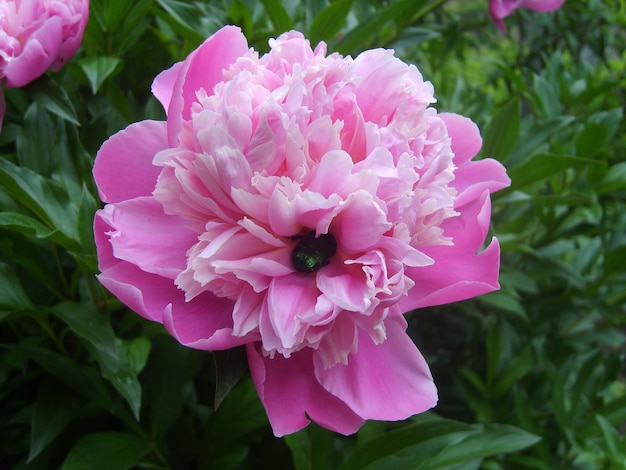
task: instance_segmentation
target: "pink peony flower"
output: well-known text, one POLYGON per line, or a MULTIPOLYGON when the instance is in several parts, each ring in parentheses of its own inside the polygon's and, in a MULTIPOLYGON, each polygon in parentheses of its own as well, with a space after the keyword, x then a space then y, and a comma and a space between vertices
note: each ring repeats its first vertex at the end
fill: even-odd
POLYGON ((506 28, 502 19, 512 14, 517 8, 525 8, 543 12, 547 12, 555 10, 561 7, 565 0, 490 0, 489 9, 493 20, 500 29, 504 32, 506 32, 506 28))
POLYGON ((355 432, 366 419, 400 420, 433 407, 438 397, 427 364, 407 333, 403 312, 468 298, 498 289, 499 247, 495 239, 480 253, 490 222, 490 193, 510 184, 503 167, 492 159, 470 162, 482 146, 478 129, 469 119, 453 114, 438 114, 433 107, 433 89, 414 66, 402 62, 388 50, 369 50, 354 59, 327 53, 322 42, 314 50, 299 32, 289 32, 270 42, 271 52, 259 57, 237 28, 226 26, 207 40, 184 61, 161 73, 154 81, 153 92, 167 110, 167 122, 144 121, 133 124, 106 140, 95 159, 94 174, 105 207, 96 214, 95 229, 102 283, 128 306, 147 319, 162 323, 180 343, 197 349, 218 350, 245 344, 252 376, 276 436, 296 432, 312 420, 343 435, 355 432))
MULTIPOLYGON (((0 0, 0 84, 4 84, 7 88, 21 87, 36 79, 48 70, 58 71, 72 56, 80 46, 88 18, 89 0, 0 0)), ((0 96, 0 125, 4 110, 4 98, 0 96)))

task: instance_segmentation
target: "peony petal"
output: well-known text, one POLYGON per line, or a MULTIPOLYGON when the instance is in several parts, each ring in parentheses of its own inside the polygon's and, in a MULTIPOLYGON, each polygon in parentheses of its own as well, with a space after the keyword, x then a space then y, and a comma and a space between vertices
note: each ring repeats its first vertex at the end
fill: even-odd
POLYGON ((4 70, 4 75, 7 88, 12 88, 21 87, 29 83, 43 74, 48 69, 52 62, 52 58, 49 53, 39 41, 31 40, 25 46, 20 55, 9 61, 4 70))
POLYGON ((170 104, 174 90, 174 88, 183 67, 183 62, 178 62, 168 69, 163 71, 157 75, 152 84, 151 90, 153 94, 162 105, 167 113, 169 109, 170 104))
POLYGON ((402 311, 406 311, 464 300, 500 289, 498 281, 500 251, 497 239, 493 238, 491 243, 485 250, 478 254, 470 254, 436 261, 434 265, 418 268, 409 268, 405 272, 416 284, 409 292, 407 296, 400 300, 399 305, 402 311))
POLYGON ((458 209, 467 203, 479 197, 487 190, 492 193, 509 186, 511 182, 503 165, 497 161, 492 159, 484 159, 466 164, 457 169, 455 173, 455 179, 452 184, 457 190, 457 197, 454 204, 455 209, 458 209))
POLYGON ((358 415, 365 419, 390 420, 401 420, 432 408, 437 403, 437 392, 429 369, 423 357, 405 331, 407 325, 403 317, 397 316, 386 320, 387 340, 377 346, 364 331, 359 332, 358 352, 350 356, 347 365, 339 364, 326 370, 320 360, 314 360, 316 376, 324 388, 344 402, 358 415))
POLYGON ((360 190, 350 194, 341 207, 341 212, 333 219, 332 231, 341 249, 351 253, 358 253, 372 248, 378 244, 383 234, 391 228, 391 224, 387 220, 386 214, 379 205, 377 200, 368 192, 360 190))
MULTIPOLYGON (((167 113, 168 117, 168 139, 171 144, 175 146, 183 121, 191 119, 191 107, 193 103, 198 101, 196 93, 203 88, 210 97, 215 85, 223 80, 223 72, 240 57, 246 53, 248 49, 247 41, 237 26, 225 26, 207 39, 192 53, 188 56, 179 70, 178 79, 174 85, 167 113)), ((165 99, 166 94, 160 95, 165 99)))
POLYGON ((300 327, 299 317, 311 315, 315 308, 317 297, 319 293, 315 284, 315 277, 305 274, 294 273, 289 276, 276 277, 271 281, 267 297, 267 302, 269 317, 274 330, 281 343, 282 347, 286 349, 292 348, 296 344, 298 331, 300 327))
POLYGON ((107 234, 111 227, 102 216, 103 212, 97 211, 94 223, 94 230, 99 266, 101 273, 98 277, 99 281, 121 301, 135 312, 152 321, 162 322, 165 307, 174 299, 183 295, 176 287, 171 280, 157 275, 144 272, 134 264, 115 258, 113 254, 113 250, 107 234))
POLYGON ((113 255, 117 258, 134 264, 144 271, 173 279, 186 267, 187 260, 186 251, 197 242, 197 234, 186 228, 183 220, 176 216, 167 215, 163 212, 163 208, 154 198, 142 197, 115 204, 109 204, 97 215, 109 225, 110 240, 113 250, 113 255))
POLYGON ((249 366, 254 383, 260 398, 264 405, 274 433, 278 437, 298 431, 310 423, 306 416, 328 429, 346 435, 356 432, 363 425, 364 420, 358 416, 344 403, 320 386, 315 377, 311 351, 307 349, 294 354, 288 360, 278 354, 272 359, 262 355, 257 344, 248 344, 247 349, 249 366))
POLYGON ((437 116, 442 119, 446 125, 448 134, 451 140, 451 147, 454 154, 454 164, 458 167, 467 162, 477 155, 482 146, 482 140, 479 129, 475 123, 468 118, 454 113, 441 113, 437 116))
POLYGON ((167 147, 165 122, 145 120, 131 125, 114 135, 105 142, 97 153, 94 164, 93 173, 99 192, 100 198, 105 202, 113 203, 141 196, 148 196, 152 194, 161 168, 153 165, 152 161, 156 153, 167 147))
POLYGON ((189 302, 185 302, 183 293, 179 291, 180 295, 165 309, 163 323, 169 333, 173 336, 182 344, 191 348, 203 350, 223 350, 239 346, 258 339, 258 334, 251 334, 240 337, 233 335, 232 327, 233 323, 232 316, 234 302, 228 299, 217 297, 207 292, 201 294, 189 302))

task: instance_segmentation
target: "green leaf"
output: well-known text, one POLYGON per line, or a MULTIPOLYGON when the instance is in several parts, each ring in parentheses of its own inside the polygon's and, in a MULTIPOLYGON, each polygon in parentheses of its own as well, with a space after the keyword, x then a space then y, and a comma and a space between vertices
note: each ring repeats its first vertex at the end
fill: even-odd
POLYGON ((46 239, 66 247, 75 247, 75 243, 61 232, 57 230, 53 230, 45 226, 45 225, 29 216, 23 214, 10 212, 0 212, 0 227, 17 232, 34 235, 38 238, 46 239))
POLYGON ((484 131, 482 153, 485 157, 494 158, 500 161, 505 161, 515 147, 520 131, 520 120, 521 106, 520 99, 516 97, 508 102, 492 117, 484 131))
POLYGON ((323 40, 329 40, 336 37, 341 28, 345 26, 347 17, 352 8, 353 0, 339 0, 332 3, 318 14, 313 20, 309 29, 308 37, 313 47, 323 40))
POLYGON ((22 342, 16 345, 11 345, 12 349, 25 355, 34 361, 47 373, 57 378, 70 388, 78 393, 86 399, 106 410, 110 409, 112 405, 112 401, 105 385, 95 368, 86 366, 74 360, 44 348, 42 348, 22 342))
POLYGON ((603 123, 599 123, 589 122, 578 135, 575 142, 577 156, 591 157, 597 154, 604 146, 609 135, 609 131, 608 126, 603 123))
POLYGON ((224 400, 210 420, 209 429, 200 448, 207 449, 202 456, 199 468, 239 468, 242 461, 246 454, 251 442, 255 442, 260 438, 262 430, 267 429, 268 423, 266 414, 257 394, 252 381, 248 379, 238 384, 224 400))
POLYGON ((428 11, 428 0, 400 0, 372 13, 370 16, 360 21, 358 26, 349 31, 341 40, 337 42, 335 49, 342 54, 352 54, 366 47, 373 37, 379 34, 384 25, 390 21, 395 20, 401 22, 411 22, 415 21, 428 11))
POLYGON ((77 207, 69 198, 67 194, 58 183, 43 177, 27 168, 17 166, 5 159, 0 157, 0 184, 17 200, 39 217, 48 227, 60 230, 63 235, 63 245, 70 249, 78 248, 76 228, 77 207))
POLYGON ((144 440, 133 434, 122 432, 100 432, 86 435, 77 442, 68 455, 61 468, 63 470, 90 470, 104 467, 108 470, 125 470, 133 468, 143 457, 152 451, 151 447, 144 440))
POLYGON ((621 190, 626 189, 626 162, 623 161, 610 166, 608 170, 605 174, 597 189, 598 194, 606 194, 621 190))
POLYGON ((95 95, 101 87, 105 80, 120 71, 122 67, 122 59, 115 57, 91 57, 82 59, 77 62, 87 78, 90 84, 92 92, 95 95))
POLYGON ((92 304, 87 302, 61 302, 50 309, 51 313, 62 319, 76 335, 82 339, 85 345, 92 353, 99 364, 103 376, 110 381, 127 402, 138 420, 141 403, 141 387, 137 375, 145 363, 150 344, 147 340, 137 340, 133 343, 128 344, 117 338, 111 326, 92 304))
POLYGON ((337 468, 339 462, 341 457, 338 453, 334 443, 336 436, 333 432, 323 428, 314 423, 312 423, 305 428, 293 434, 285 436, 285 441, 291 450, 294 466, 296 470, 323 470, 337 468))
POLYGON ((0 309, 12 311, 34 311, 35 307, 24 290, 20 280, 11 267, 7 263, 0 262, 0 309))
POLYGON ((568 169, 573 169, 582 167, 591 164, 598 164, 598 161, 588 159, 574 156, 545 153, 538 153, 522 165, 508 170, 508 174, 512 181, 512 186, 499 192, 504 194, 514 190, 518 190, 568 169))
POLYGON ((223 400, 243 376, 248 369, 245 348, 244 346, 237 348, 233 348, 223 351, 214 351, 213 355, 216 373, 216 384, 214 404, 214 408, 217 409, 223 400))
POLYGON ((23 88, 32 98, 54 114, 71 123, 77 126, 80 125, 74 107, 65 90, 55 81, 47 75, 43 75, 23 88))
POLYGON ((40 454, 65 428, 69 422, 77 416, 80 403, 75 396, 65 387, 46 381, 40 387, 34 404, 31 422, 31 434, 30 447, 28 457, 28 462, 30 462, 40 454))
POLYGON ((57 145, 59 138, 59 128, 45 109, 36 102, 33 102, 24 115, 24 121, 20 132, 17 136, 17 155, 19 164, 41 175, 49 175, 55 170, 59 157, 58 147, 57 145))
POLYGON ((472 425, 473 431, 466 433, 457 441, 448 445, 436 455, 424 461, 418 468, 431 470, 451 468, 453 466, 490 456, 518 451, 529 447, 538 442, 542 438, 512 426, 499 424, 472 425))
POLYGON ((151 436, 158 440, 168 432, 175 421, 180 417, 183 406, 190 402, 193 391, 193 382, 202 364, 202 358, 206 353, 189 349, 179 344, 171 337, 163 335, 153 338, 153 351, 145 371, 147 387, 146 405, 149 411, 151 436))
POLYGON ((173 0, 156 0, 165 12, 165 15, 160 15, 166 22, 174 28, 186 39, 198 44, 204 40, 207 36, 202 32, 206 29, 202 22, 202 17, 201 13, 197 7, 190 3, 173 0))
POLYGON ((266 12, 278 34, 294 29, 294 25, 282 2, 278 0, 262 0, 266 12))
POLYGON ((488 456, 517 451, 537 443, 540 438, 512 426, 495 424, 473 425, 438 417, 430 412, 413 418, 417 422, 373 439, 357 447, 340 468, 346 470, 355 468, 407 470, 426 469, 430 470, 451 468, 455 465, 474 462, 488 456))
POLYGON ((504 369, 498 377, 496 377, 492 392, 492 396, 496 398, 500 397, 507 393, 514 385, 533 369, 535 364, 531 347, 527 346, 518 353, 508 364, 504 365, 504 369))

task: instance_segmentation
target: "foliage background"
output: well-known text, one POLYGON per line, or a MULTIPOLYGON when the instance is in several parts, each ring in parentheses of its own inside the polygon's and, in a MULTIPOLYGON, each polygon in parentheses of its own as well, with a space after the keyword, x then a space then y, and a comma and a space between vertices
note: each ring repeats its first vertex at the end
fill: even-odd
POLYGON ((91 0, 90 20, 81 50, 61 72, 43 77, 23 89, 6 90, 7 110, 0 142, 0 467, 23 469, 235 468, 504 469, 626 469, 626 175, 624 105, 626 57, 626 5, 624 0, 570 0, 554 15, 521 10, 506 20, 508 34, 503 34, 490 22, 486 0, 265 0, 261 1, 91 0), (103 140, 130 123, 147 118, 164 119, 163 111, 149 92, 155 74, 182 59, 205 38, 227 22, 241 26, 251 45, 265 52, 268 39, 294 27, 305 32, 312 42, 326 40, 330 50, 353 55, 369 47, 391 47, 405 61, 414 63, 435 86, 439 109, 469 116, 479 124, 485 141, 481 154, 504 162, 514 184, 494 197, 493 231, 502 243, 502 290, 467 302, 409 313, 412 335, 430 363, 441 395, 437 409, 401 423, 368 422, 356 436, 341 437, 314 425, 287 438, 275 439, 237 350, 218 354, 183 349, 158 325, 145 322, 107 294, 94 277, 97 271, 91 224, 99 202, 91 175, 92 160, 103 140))

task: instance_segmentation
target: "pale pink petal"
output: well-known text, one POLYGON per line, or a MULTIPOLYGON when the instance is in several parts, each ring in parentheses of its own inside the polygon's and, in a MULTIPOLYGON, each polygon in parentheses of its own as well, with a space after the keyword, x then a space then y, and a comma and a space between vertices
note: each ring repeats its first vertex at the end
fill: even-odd
POLYGON ((276 277, 271 282, 267 296, 267 302, 269 317, 274 330, 283 348, 290 349, 295 345, 300 324, 299 317, 310 315, 314 310, 319 293, 316 288, 315 278, 305 274, 294 274, 287 276, 276 277))
POLYGON ((405 332, 407 322, 401 317, 394 317, 386 320, 387 338, 382 344, 375 345, 367 334, 361 331, 359 335, 358 353, 350 356, 347 365, 339 364, 326 370, 319 361, 315 361, 315 375, 324 388, 344 402, 358 415, 365 419, 390 420, 401 420, 434 407, 437 402, 437 392, 429 369, 423 357, 413 342, 405 332))
POLYGON ((356 432, 364 423, 364 419, 358 416, 344 403, 324 389, 316 380, 310 350, 304 350, 294 354, 288 360, 278 354, 272 359, 262 355, 257 344, 248 344, 247 349, 250 371, 258 393, 267 412, 274 434, 278 437, 298 431, 309 424, 308 416, 319 424, 330 430, 346 435, 356 432))
POLYGON ((152 161, 156 153, 167 147, 166 130, 166 123, 158 121, 142 121, 130 125, 107 140, 98 152, 94 164, 93 173, 99 192, 100 198, 105 202, 117 202, 141 196, 151 195, 155 187, 161 168, 153 165, 152 161))
POLYGON ((365 191, 360 190, 350 194, 341 207, 341 211, 334 219, 332 228, 333 234, 340 242, 342 249, 348 252, 357 253, 370 249, 380 243, 381 236, 390 229, 392 225, 387 219, 386 214, 372 194, 365 191))

